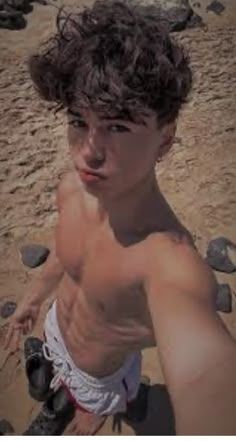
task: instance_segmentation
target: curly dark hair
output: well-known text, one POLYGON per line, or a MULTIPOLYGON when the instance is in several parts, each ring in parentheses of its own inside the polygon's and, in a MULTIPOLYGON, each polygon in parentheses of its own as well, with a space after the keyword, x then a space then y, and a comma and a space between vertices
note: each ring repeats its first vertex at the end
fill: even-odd
POLYGON ((40 53, 31 57, 29 63, 31 77, 41 97, 49 101, 55 102, 58 107, 68 109, 74 106, 78 109, 89 107, 103 115, 119 114, 134 120, 137 115, 145 115, 147 110, 154 111, 160 124, 169 122, 175 119, 191 88, 192 76, 188 57, 183 48, 170 37, 161 9, 154 5, 145 5, 133 0, 97 0, 92 7, 84 9, 78 12, 66 13, 64 9, 60 10, 57 17, 57 33, 42 46, 40 53))

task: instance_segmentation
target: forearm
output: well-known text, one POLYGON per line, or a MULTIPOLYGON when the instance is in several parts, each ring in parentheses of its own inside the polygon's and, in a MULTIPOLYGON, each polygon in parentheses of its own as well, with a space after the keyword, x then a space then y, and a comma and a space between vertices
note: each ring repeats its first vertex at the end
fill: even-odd
POLYGON ((173 294, 172 299, 173 304, 168 304, 166 315, 159 314, 154 323, 162 366, 174 410, 177 435, 223 435, 236 434, 236 420, 235 416, 236 402, 236 344, 217 314, 200 301, 192 304, 190 300, 184 298, 180 294, 177 300, 173 294))
POLYGON ((27 288, 27 292, 23 300, 26 303, 41 305, 50 295, 55 289, 58 285, 62 278, 64 273, 64 269, 56 255, 55 246, 52 246, 49 256, 42 268, 39 274, 35 277, 27 288))
POLYGON ((236 403, 236 344, 232 349, 232 353, 222 358, 219 363, 214 364, 201 376, 191 383, 187 384, 177 392, 172 394, 172 401, 174 409, 177 435, 236 435, 236 419, 235 415, 236 403))

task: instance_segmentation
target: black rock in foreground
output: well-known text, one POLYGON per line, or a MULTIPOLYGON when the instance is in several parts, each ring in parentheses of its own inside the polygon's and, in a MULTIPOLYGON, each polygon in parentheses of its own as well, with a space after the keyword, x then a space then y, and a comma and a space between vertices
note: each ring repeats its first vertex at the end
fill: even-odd
POLYGON ((229 273, 236 271, 236 245, 225 237, 218 237, 218 238, 211 240, 208 245, 206 260, 207 262, 213 269, 224 272, 229 273))
POLYGON ((219 15, 224 11, 225 7, 222 3, 217 0, 213 0, 207 7, 206 9, 207 11, 211 11, 218 15, 219 15))
POLYGON ((43 246, 35 244, 31 244, 29 245, 20 247, 20 251, 21 255, 23 264, 31 268, 35 268, 35 267, 39 266, 45 262, 50 252, 51 251, 47 248, 43 246))
POLYGON ((26 19, 25 19, 20 11, 12 11, 10 12, 5 10, 1 10, 3 11, 0 11, 0 28, 3 28, 11 30, 19 30, 25 28, 27 23, 26 19))
POLYGON ((227 284, 219 284, 218 286, 218 290, 216 298, 216 306, 217 310, 221 312, 228 313, 232 312, 232 294, 230 286, 227 284))
POLYGON ((33 10, 32 2, 35 1, 43 5, 47 5, 47 0, 0 0, 0 28, 3 28, 11 30, 19 30, 25 28, 27 24, 27 22, 23 14, 27 14, 33 10))
POLYGON ((5 319, 11 316, 15 311, 17 306, 16 302, 8 301, 2 305, 0 312, 0 316, 5 319))

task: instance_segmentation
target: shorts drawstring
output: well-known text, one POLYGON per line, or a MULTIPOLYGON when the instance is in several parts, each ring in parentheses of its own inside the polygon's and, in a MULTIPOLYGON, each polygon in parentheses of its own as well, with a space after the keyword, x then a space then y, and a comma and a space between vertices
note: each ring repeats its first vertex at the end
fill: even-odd
POLYGON ((50 388, 54 390, 55 392, 59 388, 63 380, 63 377, 66 376, 67 378, 67 383, 68 387, 72 387, 71 382, 72 378, 70 377, 71 367, 69 363, 64 359, 46 342, 44 342, 43 347, 43 352, 45 359, 54 363, 54 368, 56 372, 50 383, 50 388))
POLYGON ((67 349, 59 328, 56 311, 56 303, 54 303, 48 312, 45 323, 45 342, 43 345, 43 351, 45 358, 53 364, 54 372, 54 377, 51 382, 50 387, 56 391, 62 384, 73 398, 77 405, 89 412, 102 415, 113 414, 126 411, 127 406, 127 400, 130 401, 137 395, 139 385, 141 368, 141 355, 138 351, 128 355, 122 366, 118 370, 112 374, 101 378, 97 378, 88 374, 76 366, 67 349))

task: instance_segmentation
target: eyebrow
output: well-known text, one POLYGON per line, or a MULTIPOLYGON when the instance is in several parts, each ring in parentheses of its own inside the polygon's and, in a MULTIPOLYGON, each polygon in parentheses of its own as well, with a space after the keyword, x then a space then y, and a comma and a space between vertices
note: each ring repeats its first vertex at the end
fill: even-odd
POLYGON ((122 114, 115 114, 117 115, 113 115, 109 116, 110 115, 104 116, 105 121, 106 120, 120 120, 128 122, 139 125, 140 124, 145 125, 146 127, 146 122, 143 120, 142 119, 134 121, 136 120, 132 118, 127 118, 127 116, 122 114))
MULTIPOLYGON (((132 123, 138 125, 143 124, 141 125, 147 126, 147 124, 144 120, 140 118, 140 119, 135 121, 134 119, 130 118, 129 119, 126 115, 119 113, 118 114, 110 115, 101 114, 100 120, 101 119, 109 121, 117 120, 121 120, 125 122, 132 123)), ((79 118, 83 118, 83 116, 79 111, 75 111, 70 109, 68 109, 68 113, 79 118)))

